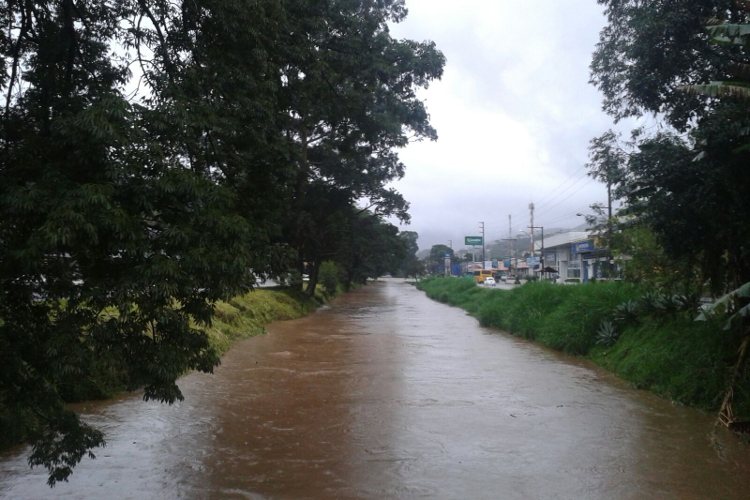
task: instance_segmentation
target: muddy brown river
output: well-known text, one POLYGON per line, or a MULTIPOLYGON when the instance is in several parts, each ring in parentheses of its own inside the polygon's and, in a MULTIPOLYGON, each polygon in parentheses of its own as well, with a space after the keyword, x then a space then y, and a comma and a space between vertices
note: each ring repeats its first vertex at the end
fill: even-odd
POLYGON ((56 498, 159 499, 246 498, 250 499, 419 498, 462 499, 750 499, 750 449, 722 429, 715 430, 711 417, 639 391, 592 365, 480 326, 462 310, 435 303, 411 286, 395 279, 379 282, 341 297, 308 318, 270 325, 269 334, 240 343, 226 355, 215 375, 191 374, 180 381, 187 400, 171 407, 142 401, 138 393, 77 407, 88 420, 106 430, 108 446, 97 451, 97 460, 83 460, 68 482, 49 490, 44 469, 29 470, 23 449, 0 456, 0 497, 18 499, 56 498))

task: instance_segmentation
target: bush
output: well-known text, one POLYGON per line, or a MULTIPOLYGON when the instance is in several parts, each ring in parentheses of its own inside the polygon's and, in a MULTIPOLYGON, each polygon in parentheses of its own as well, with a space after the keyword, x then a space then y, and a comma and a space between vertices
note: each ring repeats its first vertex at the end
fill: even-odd
POLYGON ((337 265, 333 262, 329 261, 324 261, 321 265, 319 272, 319 282, 325 289, 328 294, 332 294, 336 293, 339 282, 339 270, 337 265))

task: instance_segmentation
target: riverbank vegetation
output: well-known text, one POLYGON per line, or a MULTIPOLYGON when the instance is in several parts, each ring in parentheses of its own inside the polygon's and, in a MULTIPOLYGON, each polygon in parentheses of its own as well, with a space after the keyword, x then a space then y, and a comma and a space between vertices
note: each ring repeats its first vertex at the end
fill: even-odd
MULTIPOLYGON (((607 21, 593 55, 590 81, 604 94, 603 109, 616 120, 634 117, 655 117, 659 126, 639 127, 623 140, 620 133, 609 131, 591 141, 589 175, 607 184, 608 204, 591 205, 596 215, 606 215, 598 224, 598 233, 617 259, 626 265, 625 279, 637 280, 654 293, 714 298, 718 303, 705 318, 713 321, 725 314, 727 329, 709 329, 704 336, 694 332, 703 328, 687 320, 673 329, 684 332, 684 338, 696 337, 696 346, 682 357, 717 354, 726 341, 735 349, 716 365, 716 369, 697 372, 708 377, 732 365, 718 420, 732 428, 748 425, 737 420, 737 414, 749 418, 747 411, 737 412, 747 371, 744 365, 750 346, 750 246, 748 240, 750 222, 750 104, 750 0, 686 0, 672 1, 601 0, 607 21), (615 202, 622 204, 617 214, 611 214, 615 202)), ((658 352, 662 344, 673 345, 670 326, 641 324, 640 340, 636 346, 634 331, 618 350, 628 351, 628 359, 636 359, 634 351, 658 352), (664 340, 653 344, 654 337, 664 340)), ((662 387, 659 376, 639 363, 628 364, 617 351, 606 363, 631 376, 643 378, 656 387, 662 387)), ((662 367, 674 380, 699 376, 673 373, 665 360, 662 367)), ((664 359, 685 362, 662 351, 664 359)))
MULTIPOLYGON (((734 328, 725 331, 722 317, 706 321, 694 321, 697 314, 695 305, 672 296, 649 293, 641 285, 613 282, 603 282, 572 286, 561 286, 544 282, 530 283, 508 290, 492 290, 478 286, 470 279, 430 278, 420 282, 417 287, 435 300, 465 309, 484 326, 501 329, 513 334, 568 353, 586 357, 642 389, 650 390, 675 402, 709 411, 715 411, 721 407, 737 351, 742 341, 742 330, 734 328)), ((734 391, 734 414, 750 418, 750 372, 743 370, 734 391)))

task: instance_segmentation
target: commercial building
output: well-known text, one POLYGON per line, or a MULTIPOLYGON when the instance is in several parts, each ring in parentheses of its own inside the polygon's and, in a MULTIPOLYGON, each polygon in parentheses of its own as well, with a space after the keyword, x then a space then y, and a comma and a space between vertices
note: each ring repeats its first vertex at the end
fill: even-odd
MULTIPOLYGON (((609 253, 607 249, 600 246, 598 237, 586 231, 569 231, 548 236, 544 241, 544 267, 551 267, 557 270, 560 282, 576 282, 585 283, 594 278, 602 278, 602 271, 606 266, 609 253)), ((542 241, 535 241, 535 250, 542 252, 542 241)))

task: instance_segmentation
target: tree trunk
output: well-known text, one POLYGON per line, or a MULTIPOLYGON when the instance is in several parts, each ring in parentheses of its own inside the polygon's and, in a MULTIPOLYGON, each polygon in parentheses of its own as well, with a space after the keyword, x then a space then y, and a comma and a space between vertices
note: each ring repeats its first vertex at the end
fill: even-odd
POLYGON ((305 292, 309 297, 313 297, 318 283, 318 279, 320 266, 320 259, 316 258, 313 262, 310 270, 308 283, 307 288, 305 292))
MULTIPOLYGON (((299 291, 303 291, 304 287, 301 277, 304 273, 305 269, 305 229, 301 215, 303 212, 304 199, 306 195, 306 188, 309 177, 310 169, 308 158, 308 143, 307 130, 303 120, 301 121, 299 130, 300 136, 300 158, 293 195, 293 210, 292 215, 295 219, 293 224, 294 238, 293 246, 297 253, 297 269, 300 274, 300 283, 294 283, 293 287, 299 291)), ((312 284, 312 274, 310 277, 312 284)))
POLYGON ((748 347, 750 347, 750 330, 746 330, 746 334, 740 347, 738 360, 733 369, 727 391, 718 416, 718 421, 724 425, 731 428, 735 422, 735 418, 732 410, 733 392, 735 386, 743 367, 747 355, 748 347))

